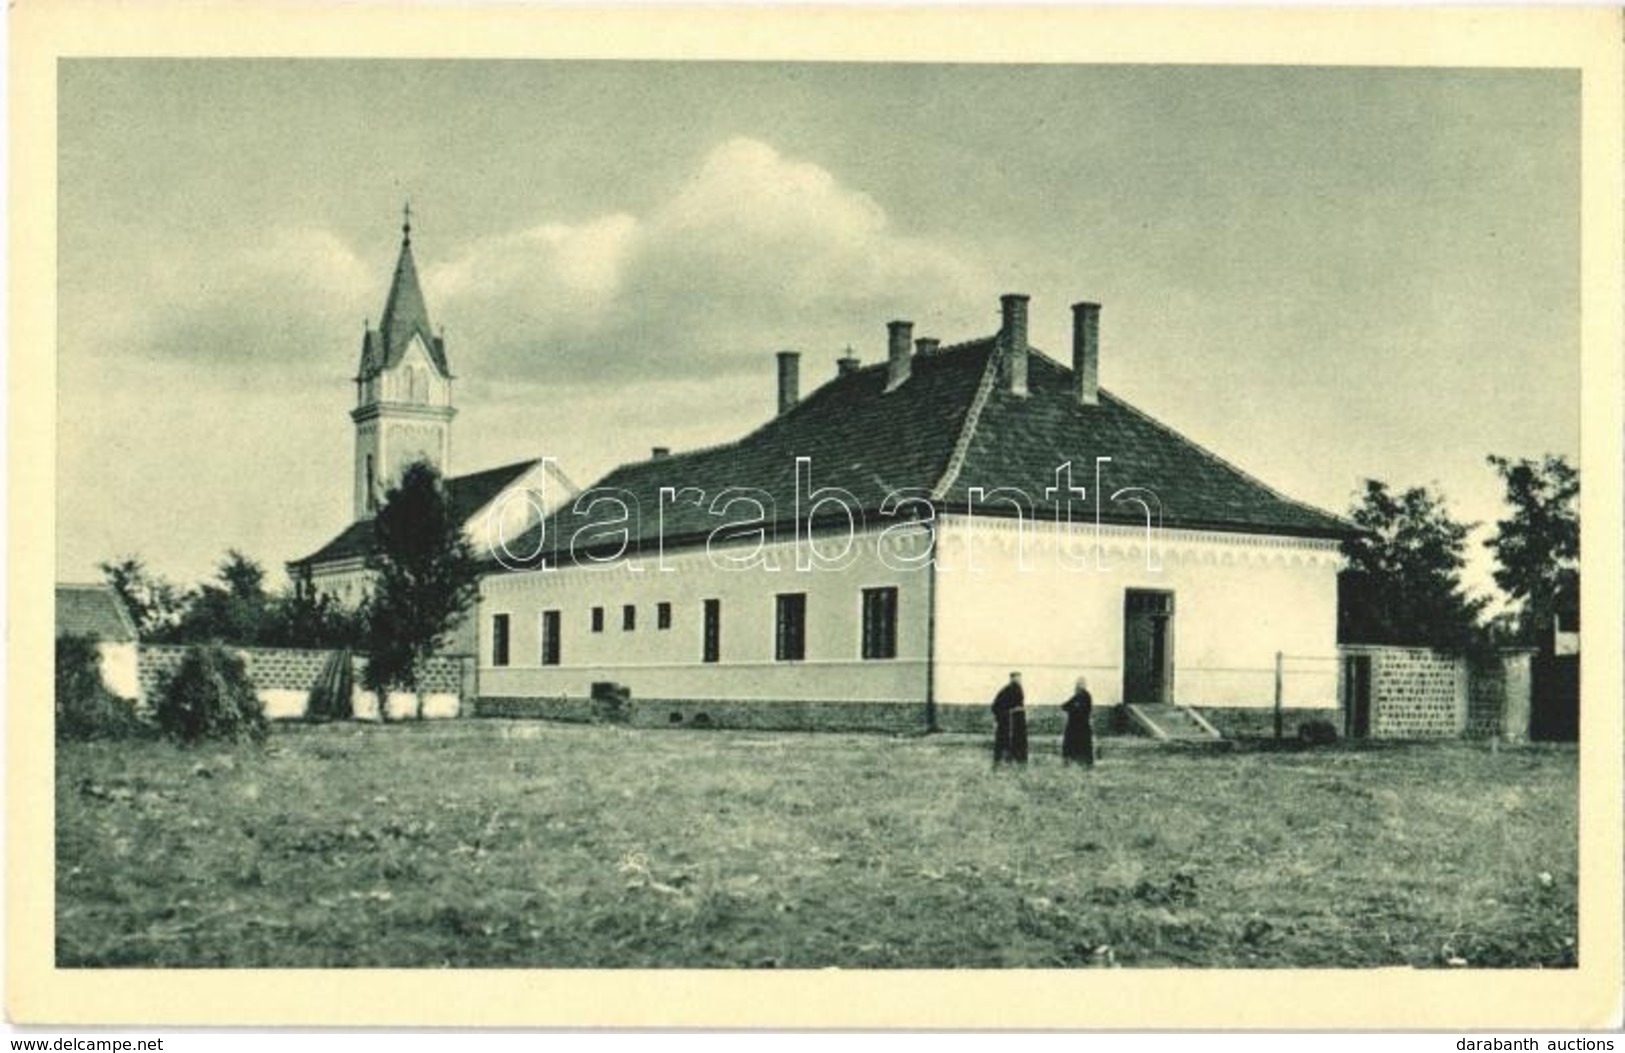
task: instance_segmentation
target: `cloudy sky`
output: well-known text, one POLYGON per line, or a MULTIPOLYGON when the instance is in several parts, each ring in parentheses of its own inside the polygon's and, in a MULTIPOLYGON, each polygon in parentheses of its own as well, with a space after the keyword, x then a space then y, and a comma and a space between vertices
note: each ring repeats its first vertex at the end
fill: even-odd
POLYGON ((93 579, 97 561, 132 552, 179 580, 203 578, 230 545, 276 568, 316 547, 349 520, 354 370, 365 320, 378 318, 399 243, 400 204, 412 200, 415 255, 458 382, 453 472, 549 454, 583 485, 656 444, 682 448, 732 439, 773 412, 773 351, 802 350, 804 391, 825 380, 848 343, 867 361, 883 356, 886 320, 912 318, 917 333, 954 341, 995 331, 1001 292, 1031 294, 1033 343, 1067 362, 1071 302, 1102 301, 1102 385, 1293 496, 1342 512, 1364 477, 1440 486, 1461 518, 1493 520, 1500 495, 1485 454, 1579 453, 1579 76, 1545 71, 700 63, 80 60, 59 67, 59 577, 93 579))

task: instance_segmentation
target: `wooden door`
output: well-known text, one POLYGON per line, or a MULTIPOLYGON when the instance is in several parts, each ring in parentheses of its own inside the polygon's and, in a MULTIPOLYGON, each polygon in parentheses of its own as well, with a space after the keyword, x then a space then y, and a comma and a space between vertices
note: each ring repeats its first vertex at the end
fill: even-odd
POLYGON ((1369 655, 1350 655, 1345 660, 1345 738, 1366 739, 1370 731, 1371 687, 1371 659, 1369 655))
POLYGON ((1174 595, 1171 591, 1130 589, 1125 591, 1124 620, 1124 665, 1123 702, 1133 704, 1170 704, 1173 700, 1173 637, 1174 595))

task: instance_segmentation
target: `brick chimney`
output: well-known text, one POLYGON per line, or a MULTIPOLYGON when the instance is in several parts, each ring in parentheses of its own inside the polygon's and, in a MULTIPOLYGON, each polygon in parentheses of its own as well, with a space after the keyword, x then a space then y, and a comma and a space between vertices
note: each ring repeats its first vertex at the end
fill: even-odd
POLYGON ((1001 337, 1004 343, 1010 392, 1023 396, 1028 394, 1028 309, 1029 297, 1024 294, 1007 294, 1001 297, 1002 319, 1001 337))
POLYGON ((916 355, 928 355, 936 353, 940 347, 940 342, 937 338, 925 337, 920 337, 915 340, 915 351, 916 355))
POLYGON ((663 460, 670 456, 670 448, 663 446, 656 446, 651 449, 651 460, 663 460))
POLYGON ((857 371, 861 365, 860 361, 855 355, 852 348, 848 345, 843 356, 836 360, 837 370, 837 377, 844 377, 857 371))
POLYGON ((914 323, 907 321, 893 321, 888 324, 889 341, 888 346, 888 380, 886 388, 887 393, 895 390, 908 380, 911 370, 912 328, 914 323))
POLYGON ((1099 319, 1101 308, 1099 303, 1081 302, 1073 305, 1073 378, 1077 399, 1081 405, 1097 405, 1099 401, 1099 319))
POLYGON ((778 414, 782 416, 790 411, 799 402, 799 352, 784 350, 777 353, 777 372, 778 414))

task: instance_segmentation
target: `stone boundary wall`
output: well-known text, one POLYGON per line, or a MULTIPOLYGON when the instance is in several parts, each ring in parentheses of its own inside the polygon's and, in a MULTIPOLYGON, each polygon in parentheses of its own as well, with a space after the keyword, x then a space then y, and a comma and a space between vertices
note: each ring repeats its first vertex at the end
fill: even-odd
MULTIPOLYGON (((326 650, 226 646, 228 650, 242 659, 268 717, 275 719, 303 719, 309 694, 333 651, 326 650)), ((423 673, 421 685, 425 717, 444 717, 460 715, 464 660, 456 656, 438 656, 430 660, 423 673)), ((189 645, 143 644, 139 654, 139 679, 146 706, 155 705, 163 683, 177 670, 189 645)), ((366 655, 352 654, 352 675, 357 686, 352 702, 356 717, 376 717, 377 701, 374 695, 360 687, 366 655)), ((414 716, 418 706, 416 697, 395 692, 388 700, 389 713, 394 720, 414 716)))
MULTIPOLYGON (((227 649, 243 660, 249 675, 260 690, 308 690, 316 681, 331 652, 310 650, 228 647, 227 649)), ((149 700, 155 700, 162 681, 173 675, 188 649, 187 645, 142 644, 139 658, 140 676, 143 696, 149 700)))
POLYGON ((1376 739, 1412 739, 1454 737, 1484 738, 1499 737, 1518 742, 1527 737, 1530 687, 1528 651, 1508 648, 1496 654, 1465 655, 1412 647, 1348 645, 1340 649, 1345 659, 1358 655, 1371 659, 1370 706, 1370 737, 1376 739))
POLYGON ((1371 708, 1371 737, 1376 738, 1434 738, 1461 735, 1467 728, 1468 678, 1465 658, 1420 648, 1387 648, 1380 653, 1373 669, 1371 708))

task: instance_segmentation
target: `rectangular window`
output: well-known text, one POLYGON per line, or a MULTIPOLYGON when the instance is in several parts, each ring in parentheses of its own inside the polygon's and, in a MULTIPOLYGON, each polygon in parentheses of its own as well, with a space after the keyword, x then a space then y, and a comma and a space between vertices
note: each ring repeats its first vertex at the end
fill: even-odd
POLYGON ((657 628, 660 630, 666 630, 670 629, 672 622, 672 606, 670 602, 660 602, 657 606, 657 628))
POLYGON ((601 633, 604 629, 604 608, 600 607, 593 607, 591 610, 591 631, 595 633, 601 633))
POLYGON ((775 659, 781 661, 799 661, 805 659, 805 627, 806 595, 802 593, 780 594, 776 597, 776 620, 775 659))
POLYGON ((898 603, 898 589, 893 587, 863 589, 862 626, 862 658, 867 659, 891 659, 896 657, 896 634, 898 603))
POLYGON ((636 608, 634 604, 623 605, 623 631, 633 631, 636 627, 636 608))
POLYGON ((492 621, 492 666, 503 667, 509 665, 509 615, 504 613, 494 615, 492 621))
POLYGON ((555 666, 561 663, 561 621, 560 612, 555 609, 542 612, 541 625, 541 664, 545 666, 555 666))
POLYGON ((720 657, 721 606, 719 599, 706 599, 704 603, 703 653, 702 660, 707 663, 717 663, 720 657))

